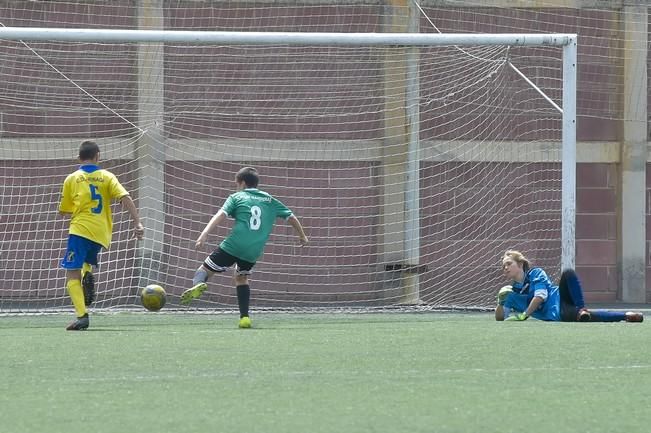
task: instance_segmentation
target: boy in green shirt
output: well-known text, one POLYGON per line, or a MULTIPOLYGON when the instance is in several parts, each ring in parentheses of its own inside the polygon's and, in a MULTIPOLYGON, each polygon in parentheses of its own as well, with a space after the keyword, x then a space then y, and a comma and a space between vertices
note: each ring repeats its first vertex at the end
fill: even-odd
POLYGON ((209 234, 228 216, 235 220, 231 233, 221 243, 205 260, 197 270, 193 279, 193 287, 185 291, 181 297, 181 303, 187 305, 194 299, 198 298, 207 288, 206 280, 215 273, 225 272, 232 264, 236 264, 234 277, 240 313, 239 328, 251 328, 249 312, 250 288, 248 282, 248 277, 257 260, 261 255, 277 218, 284 218, 297 232, 301 245, 308 244, 308 239, 298 219, 284 204, 267 193, 258 189, 259 177, 257 171, 249 166, 238 170, 235 180, 239 191, 230 195, 222 207, 211 219, 195 243, 197 249, 203 246, 209 234))

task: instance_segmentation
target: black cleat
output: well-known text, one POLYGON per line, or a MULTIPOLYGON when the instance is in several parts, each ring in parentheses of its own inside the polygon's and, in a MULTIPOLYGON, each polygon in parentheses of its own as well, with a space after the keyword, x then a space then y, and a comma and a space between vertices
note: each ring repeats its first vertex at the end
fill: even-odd
POLYGON ((82 279, 82 286, 83 288, 85 305, 89 306, 95 301, 96 297, 95 284, 95 280, 94 276, 92 272, 86 272, 82 279))
POLYGON ((87 313, 83 316, 78 318, 67 326, 66 330, 71 331, 75 331, 86 330, 89 326, 89 317, 87 313))
POLYGON ((586 308, 583 308, 578 311, 577 316, 577 321, 580 322, 590 322, 591 320, 591 315, 590 311, 586 308))

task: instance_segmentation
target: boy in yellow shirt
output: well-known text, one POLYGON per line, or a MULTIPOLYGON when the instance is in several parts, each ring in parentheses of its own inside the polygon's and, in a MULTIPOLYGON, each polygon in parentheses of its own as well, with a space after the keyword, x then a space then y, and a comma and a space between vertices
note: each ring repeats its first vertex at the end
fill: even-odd
POLYGON ((112 235, 112 214, 110 205, 113 200, 119 200, 124 208, 129 212, 134 224, 135 238, 142 239, 144 232, 135 204, 126 190, 112 173, 99 167, 99 147, 94 141, 84 141, 81 145, 79 151, 80 168, 64 180, 59 211, 62 215, 71 215, 68 243, 61 265, 66 271, 66 286, 74 306, 77 319, 68 326, 66 330, 86 330, 89 326, 89 318, 85 307, 92 303, 95 297, 94 278, 92 274, 92 266, 97 266, 97 256, 102 247, 109 249, 112 235), (84 284, 82 290, 82 272, 84 284))

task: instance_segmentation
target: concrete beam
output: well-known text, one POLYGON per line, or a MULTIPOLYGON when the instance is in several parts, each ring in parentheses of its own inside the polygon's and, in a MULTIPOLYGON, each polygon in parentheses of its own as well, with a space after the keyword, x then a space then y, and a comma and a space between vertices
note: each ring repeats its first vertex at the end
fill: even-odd
POLYGON ((621 298, 622 302, 637 303, 646 303, 646 267, 647 263, 646 250, 646 168, 648 156, 647 145, 647 124, 648 120, 647 101, 647 61, 648 7, 644 5, 624 6, 622 13, 622 21, 624 46, 622 136, 620 167, 618 223, 618 249, 621 298))
MULTIPOLYGON (((164 45, 148 43, 138 48, 138 125, 142 134, 135 144, 134 154, 138 162, 139 195, 137 204, 145 230, 145 239, 140 241, 137 256, 139 264, 139 287, 162 281, 162 275, 167 271, 160 268, 168 261, 161 258, 164 250, 165 198, 165 184, 164 177, 167 145, 165 141, 163 129, 164 121, 164 45)), ((155 29, 164 29, 163 0, 138 0, 138 28, 155 29)))

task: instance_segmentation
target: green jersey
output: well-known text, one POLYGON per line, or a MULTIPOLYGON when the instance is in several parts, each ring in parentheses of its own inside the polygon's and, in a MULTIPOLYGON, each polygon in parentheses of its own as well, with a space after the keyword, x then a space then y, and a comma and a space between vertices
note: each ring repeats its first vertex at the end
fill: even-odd
POLYGON ((235 222, 229 236, 222 241, 220 248, 224 251, 242 260, 253 263, 260 257, 277 218, 287 219, 293 214, 285 205, 265 192, 254 188, 248 188, 230 195, 222 207, 223 211, 230 217, 234 218, 235 222))

